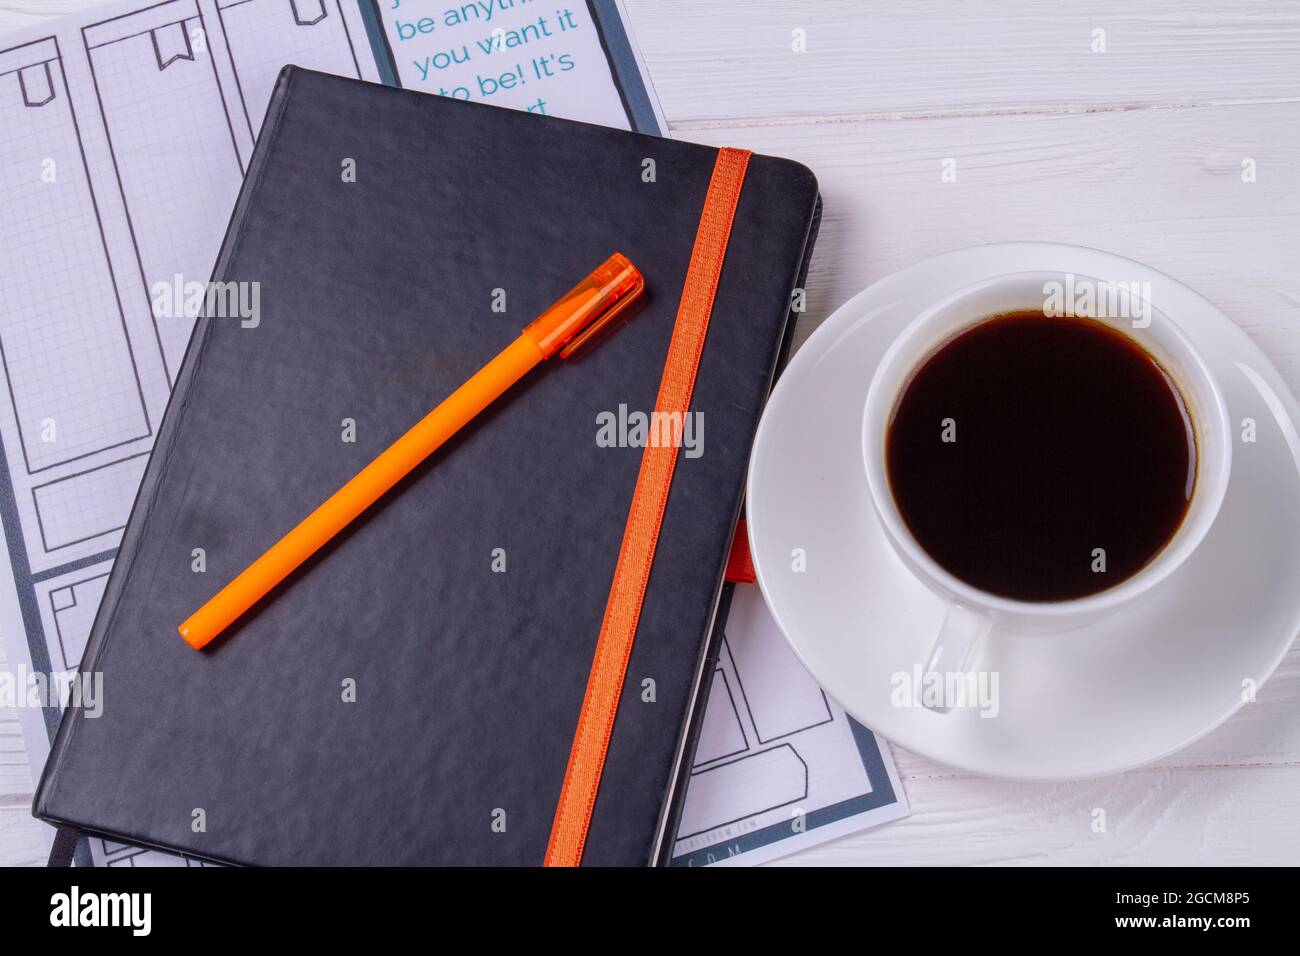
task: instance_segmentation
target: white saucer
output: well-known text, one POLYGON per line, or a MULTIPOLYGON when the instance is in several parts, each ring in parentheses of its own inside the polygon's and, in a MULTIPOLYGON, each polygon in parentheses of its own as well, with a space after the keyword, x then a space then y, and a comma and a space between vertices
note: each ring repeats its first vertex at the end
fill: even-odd
POLYGON ((1278 373, 1248 337, 1212 305, 1184 285, 1139 263, 1095 250, 1049 243, 1011 243, 970 248, 914 265, 871 286, 830 316, 802 347, 780 378, 757 433, 749 476, 747 510, 750 544, 759 584, 778 624, 810 674, 857 720, 910 750, 972 772, 1022 779, 1082 778, 1117 772, 1158 759, 1200 738, 1242 707, 1246 680, 1262 686, 1300 630, 1300 442, 1296 402, 1278 373), (1123 616, 1061 635, 990 635, 973 667, 999 673, 999 714, 989 720, 970 707, 945 714, 891 704, 895 675, 908 674, 927 657, 945 612, 945 604, 908 573, 888 544, 870 502, 860 449, 862 408, 874 370, 891 340, 925 306, 973 282, 1008 272, 1068 271, 1103 279, 1151 282, 1151 302, 1178 322, 1204 354, 1225 394, 1235 432, 1231 482, 1217 521, 1197 553, 1145 603, 1123 616), (1257 422, 1254 444, 1240 441, 1244 418, 1257 422), (806 571, 792 570, 794 548, 806 555, 806 571))

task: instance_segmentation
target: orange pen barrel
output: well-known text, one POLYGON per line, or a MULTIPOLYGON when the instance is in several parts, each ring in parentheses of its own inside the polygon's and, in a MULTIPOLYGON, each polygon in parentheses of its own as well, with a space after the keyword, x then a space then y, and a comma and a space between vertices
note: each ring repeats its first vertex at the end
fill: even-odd
POLYGON ((541 361, 558 351, 566 357, 620 312, 644 289, 644 280, 628 260, 617 252, 592 274, 525 329, 521 335, 310 514, 178 627, 181 637, 195 649, 203 648, 465 425, 541 361))

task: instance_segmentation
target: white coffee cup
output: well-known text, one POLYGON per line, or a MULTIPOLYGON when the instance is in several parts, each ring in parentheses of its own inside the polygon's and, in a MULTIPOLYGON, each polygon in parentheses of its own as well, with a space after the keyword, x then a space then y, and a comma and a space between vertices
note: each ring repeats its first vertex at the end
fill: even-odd
MULTIPOLYGON (((863 454, 872 501, 894 550, 915 575, 950 605, 924 673, 954 674, 968 671, 979 643, 992 629, 1049 634, 1086 625, 1140 600, 1178 569, 1204 539, 1218 512, 1227 487, 1231 464, 1230 423, 1223 395, 1204 360, 1173 320, 1154 308, 1138 289, 1074 274, 1029 271, 994 277, 961 290, 929 308, 910 323, 885 354, 870 385, 863 414, 863 454), (1077 599, 1047 602, 1020 601, 988 593, 960 580, 930 557, 914 538, 899 513, 890 490, 885 458, 887 428, 897 401, 914 370, 943 345, 969 327, 998 314, 1021 310, 1042 310, 1061 301, 1050 297, 1057 290, 1082 290, 1086 282, 1109 294, 1094 294, 1092 307, 1074 311, 1118 328, 1155 359, 1173 381, 1189 410, 1195 435, 1197 464, 1191 502, 1180 526, 1163 548, 1137 573, 1105 590, 1077 599)), ((1065 302, 1073 305, 1075 297, 1067 294, 1065 302)))

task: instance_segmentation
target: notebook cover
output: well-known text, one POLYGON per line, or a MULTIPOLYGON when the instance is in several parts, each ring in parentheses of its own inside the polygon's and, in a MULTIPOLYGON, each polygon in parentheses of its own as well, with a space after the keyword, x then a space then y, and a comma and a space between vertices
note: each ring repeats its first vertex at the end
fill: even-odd
MULTIPOLYGON (((103 716, 68 711, 33 803, 37 817, 111 838, 221 862, 249 864, 537 864, 543 858, 642 451, 598 444, 598 413, 652 410, 716 149, 288 69, 281 74, 213 278, 260 283, 260 324, 247 329, 234 317, 198 320, 82 662, 103 675, 103 716), (195 653, 175 632, 184 618, 518 334, 522 326, 614 250, 625 252, 647 277, 646 304, 575 363, 545 362, 209 648, 195 653), (345 419, 355 422, 355 441, 344 442, 345 419), (355 183, 340 173, 354 159, 355 183), (201 547, 207 570, 192 570, 201 547)), ((702 455, 680 455, 586 846, 584 865, 662 862, 672 838, 674 780, 688 767, 700 687, 754 430, 784 343, 791 293, 805 267, 818 200, 814 175, 792 161, 755 155, 748 166, 692 401, 703 422, 702 455)))

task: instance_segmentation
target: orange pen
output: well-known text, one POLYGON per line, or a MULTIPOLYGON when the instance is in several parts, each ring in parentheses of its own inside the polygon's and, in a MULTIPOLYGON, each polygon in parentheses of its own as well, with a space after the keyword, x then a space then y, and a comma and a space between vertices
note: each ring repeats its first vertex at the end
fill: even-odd
POLYGON ((543 360, 558 353, 567 360, 638 297, 645 287, 643 276, 626 257, 617 252, 525 328, 521 335, 357 474, 179 626, 180 636, 195 649, 203 648, 505 391, 543 360))

